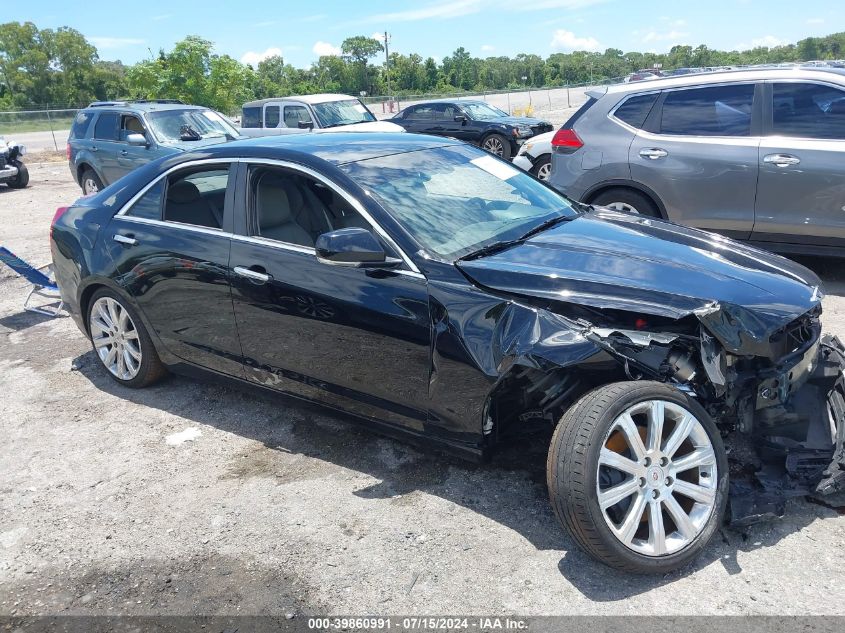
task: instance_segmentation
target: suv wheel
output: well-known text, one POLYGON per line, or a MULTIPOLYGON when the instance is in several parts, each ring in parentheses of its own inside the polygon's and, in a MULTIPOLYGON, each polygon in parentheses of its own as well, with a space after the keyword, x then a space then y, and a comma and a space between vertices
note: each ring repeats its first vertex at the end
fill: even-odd
POLYGON ((81 179, 81 187, 84 195, 95 194, 104 188, 102 182, 95 172, 90 168, 86 168, 83 172, 81 179))
POLYGON ((590 201, 594 205, 606 207, 619 211, 638 214, 653 217, 662 217, 656 204, 646 195, 636 190, 623 187, 616 187, 605 190, 590 201))
POLYGON ((592 556, 611 567, 634 573, 664 573, 682 567, 698 556, 722 522, 727 499, 728 469, 726 454, 718 429, 702 407, 679 390, 659 382, 633 381, 608 384, 585 395, 563 415, 553 436, 547 463, 548 486, 554 513, 579 545, 592 556))
POLYGON ((501 134, 493 133, 484 138, 481 143, 481 148, 505 160, 511 159, 511 146, 509 141, 501 134))

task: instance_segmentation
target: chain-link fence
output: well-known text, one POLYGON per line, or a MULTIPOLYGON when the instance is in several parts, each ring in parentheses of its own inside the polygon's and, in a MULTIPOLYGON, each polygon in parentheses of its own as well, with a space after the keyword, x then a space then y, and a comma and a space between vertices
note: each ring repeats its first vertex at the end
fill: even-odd
POLYGON ((37 109, 39 110, 0 111, 0 135, 10 138, 19 137, 26 144, 29 151, 59 151, 64 149, 70 128, 78 109, 37 109))

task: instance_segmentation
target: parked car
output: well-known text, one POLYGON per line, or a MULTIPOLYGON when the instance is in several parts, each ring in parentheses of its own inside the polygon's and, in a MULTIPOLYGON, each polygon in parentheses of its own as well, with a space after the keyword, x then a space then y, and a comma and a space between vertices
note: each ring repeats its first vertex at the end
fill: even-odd
POLYGON ((400 132, 404 131, 401 127, 386 121, 378 121, 371 111, 358 98, 341 94, 316 94, 312 95, 271 98, 248 102, 242 106, 241 131, 244 136, 262 136, 299 133, 315 130, 371 131, 376 132, 400 132))
POLYGON ((519 147, 520 148, 516 156, 513 160, 513 164, 524 170, 533 174, 543 181, 548 181, 551 175, 551 161, 552 147, 551 142, 556 132, 548 132, 533 137, 519 147))
POLYGON ((25 188, 29 181, 29 177, 28 170, 22 159, 26 152, 25 146, 11 140, 7 141, 3 136, 0 136, 0 184, 4 183, 11 188, 25 188))
POLYGON ((149 386, 167 372, 205 373, 327 404, 387 434, 397 434, 478 460, 519 433, 545 427, 552 436, 547 464, 549 492, 556 515, 585 550, 608 565, 635 572, 667 572, 695 558, 722 523, 730 486, 725 444, 731 448, 731 520, 745 521, 778 511, 795 492, 831 493, 845 485, 845 348, 835 339, 820 336, 821 284, 811 271, 785 259, 705 232, 607 209, 587 212, 545 184, 479 149, 454 140, 421 135, 325 133, 241 141, 168 157, 130 173, 122 182, 56 213, 51 232, 51 250, 62 299, 105 370, 126 388, 149 386))
POLYGON ((79 112, 74 119, 67 144, 67 156, 71 173, 85 195, 95 193, 138 167, 163 156, 209 146, 239 138, 240 134, 227 118, 215 111, 201 106, 187 105, 177 100, 139 100, 124 101, 94 102, 79 112))
POLYGON ((623 80, 624 83, 627 83, 643 81, 648 81, 657 79, 661 76, 657 72, 647 71, 636 71, 626 76, 623 80))
POLYGON ((575 200, 658 217, 751 241, 776 251, 845 256, 845 71, 838 69, 791 69, 758 69, 688 75, 635 85, 622 85, 588 93, 589 99, 559 130, 554 139, 552 184, 575 200))
POLYGON ((408 107, 396 114, 391 120, 410 132, 447 136, 472 143, 493 154, 507 160, 516 154, 521 144, 535 135, 553 131, 553 126, 546 121, 534 118, 510 116, 505 112, 480 100, 467 100, 445 101, 440 100, 420 103, 408 107))

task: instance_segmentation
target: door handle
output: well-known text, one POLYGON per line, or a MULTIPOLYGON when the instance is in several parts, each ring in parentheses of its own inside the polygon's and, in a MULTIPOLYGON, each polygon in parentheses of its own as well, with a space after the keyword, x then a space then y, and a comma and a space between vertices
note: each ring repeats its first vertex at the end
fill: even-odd
POLYGON ((796 165, 800 164, 800 158, 789 154, 771 154, 764 156, 763 161, 765 163, 773 164, 778 167, 784 167, 796 165))
POLYGON ((128 151, 124 149, 125 150, 121 150, 121 155, 124 156, 128 155, 128 151))
POLYGON ((138 240, 133 237, 120 234, 113 234, 113 240, 119 243, 130 246, 135 246, 139 244, 138 240))
POLYGON ((96 146, 91 146, 89 151, 96 152, 98 151, 98 147, 96 146))
POLYGON ((271 275, 253 270, 249 268, 237 266, 232 270, 238 275, 260 284, 264 284, 271 280, 271 275))
POLYGON ((639 151, 639 155, 644 158, 654 160, 668 156, 668 151, 658 148, 644 148, 639 151))

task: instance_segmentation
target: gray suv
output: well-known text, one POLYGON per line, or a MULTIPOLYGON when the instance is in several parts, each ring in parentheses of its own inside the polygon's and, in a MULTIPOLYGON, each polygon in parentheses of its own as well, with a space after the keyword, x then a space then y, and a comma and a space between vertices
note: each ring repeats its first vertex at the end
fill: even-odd
POLYGON ((777 251, 845 256, 845 70, 792 68, 788 69, 754 69, 700 74, 608 87, 605 92, 589 91, 587 101, 554 136, 551 183, 571 198, 587 203, 655 216, 753 242, 777 251))
POLYGON ((137 167, 164 156, 236 139, 241 135, 230 121, 217 112, 201 106, 187 105, 177 100, 145 100, 131 101, 94 102, 77 114, 71 129, 67 145, 67 155, 71 172, 85 195, 95 193, 137 167))

